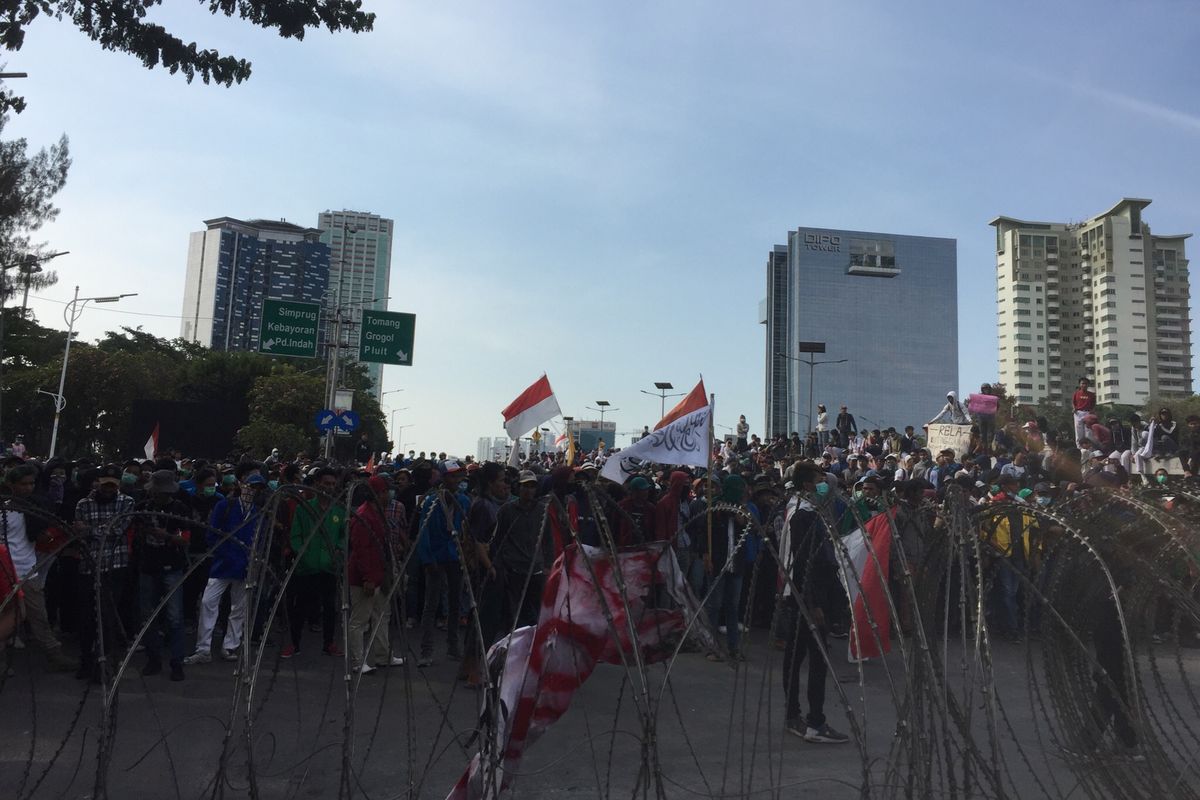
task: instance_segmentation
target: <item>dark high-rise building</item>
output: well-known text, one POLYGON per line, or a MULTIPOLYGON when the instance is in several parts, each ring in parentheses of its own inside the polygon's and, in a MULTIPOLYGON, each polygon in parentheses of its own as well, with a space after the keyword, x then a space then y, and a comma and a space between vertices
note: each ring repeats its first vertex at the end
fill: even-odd
POLYGON ((795 431, 803 433, 816 428, 816 404, 825 404, 832 427, 841 405, 847 405, 861 428, 920 426, 934 416, 944 403, 946 391, 958 389, 957 268, 955 239, 801 227, 788 233, 788 245, 777 245, 768 253, 766 298, 760 307, 760 320, 766 327, 765 431, 768 436, 795 431), (799 342, 824 343, 824 353, 799 353, 799 342), (810 399, 810 371, 814 379, 810 399))
POLYGON ((190 238, 181 330, 182 339, 220 350, 258 350, 262 303, 265 298, 321 303, 329 285, 330 245, 321 241, 322 231, 282 221, 258 220, 241 221, 228 216, 205 221, 206 230, 193 233, 190 238))

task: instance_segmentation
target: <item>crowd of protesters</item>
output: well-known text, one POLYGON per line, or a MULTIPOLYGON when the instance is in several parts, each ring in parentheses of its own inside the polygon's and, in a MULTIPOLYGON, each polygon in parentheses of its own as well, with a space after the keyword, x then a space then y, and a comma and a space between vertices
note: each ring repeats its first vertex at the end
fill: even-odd
MULTIPOLYGON (((306 633, 319 634, 320 653, 341 658, 347 641, 350 667, 364 675, 405 664, 411 652, 418 668, 432 668, 443 654, 470 686, 482 683, 482 651, 515 627, 537 623, 543 586, 557 556, 575 542, 601 548, 668 542, 688 583, 703 603, 720 645, 704 653, 711 661, 742 660, 745 626, 766 628, 784 654, 787 729, 811 742, 847 742, 824 718, 827 636, 846 637, 849 609, 831 544, 881 512, 895 513, 896 558, 918 562, 939 524, 936 507, 953 485, 975 505, 1007 503, 1047 508, 1093 486, 1119 490, 1156 455, 1178 455, 1192 472, 1200 455, 1200 419, 1189 418, 1186 435, 1164 414, 1144 429, 1097 418, 1083 385, 1075 399, 1076 429, 1055 437, 1044 419, 1017 420, 995 427, 995 406, 972 395, 964 409, 952 392, 935 420, 973 425, 970 444, 961 451, 928 449, 923 429, 862 430, 844 405, 832 424, 822 405, 814 432, 760 440, 741 417, 734 436, 714 447, 712 470, 648 466, 621 486, 598 478, 606 453, 533 452, 513 466, 416 452, 343 466, 273 452, 261 462, 244 457, 236 465, 192 460, 179 453, 118 464, 54 459, 41 463, 12 452, 4 463, 0 597, 13 595, 0 616, 0 637, 13 647, 37 644, 50 667, 98 683, 131 645, 144 651, 138 667, 145 677, 168 670, 170 681, 185 680, 184 668, 240 658, 250 642, 275 649, 282 660, 300 655, 306 633), (808 660, 807 714, 801 715, 800 670, 808 660), (339 633, 343 587, 350 604, 345 629, 339 633), (788 552, 781 581, 773 552, 788 552)), ((987 608, 994 631, 1015 641, 1025 634, 1018 577, 1037 568, 1038 523, 1031 517, 1008 514, 993 518, 982 531, 1000 564, 987 608)), ((900 600, 902 629, 909 611, 900 600)))

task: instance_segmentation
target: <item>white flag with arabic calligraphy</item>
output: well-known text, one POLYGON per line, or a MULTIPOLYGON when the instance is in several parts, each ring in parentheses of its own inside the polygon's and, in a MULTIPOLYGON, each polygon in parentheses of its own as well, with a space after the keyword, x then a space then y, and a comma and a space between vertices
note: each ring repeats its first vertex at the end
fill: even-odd
POLYGON ((667 425, 651 433, 629 447, 623 449, 608 458, 601 472, 601 476, 622 484, 645 462, 668 465, 707 466, 710 435, 709 427, 711 406, 706 405, 699 409, 679 417, 667 425))

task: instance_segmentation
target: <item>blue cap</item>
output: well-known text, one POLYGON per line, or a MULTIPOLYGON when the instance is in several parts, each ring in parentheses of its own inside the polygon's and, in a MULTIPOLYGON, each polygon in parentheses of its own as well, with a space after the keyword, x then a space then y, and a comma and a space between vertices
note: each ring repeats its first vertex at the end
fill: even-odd
POLYGON ((260 474, 256 473, 248 477, 245 482, 250 485, 263 485, 267 484, 267 480, 260 474))

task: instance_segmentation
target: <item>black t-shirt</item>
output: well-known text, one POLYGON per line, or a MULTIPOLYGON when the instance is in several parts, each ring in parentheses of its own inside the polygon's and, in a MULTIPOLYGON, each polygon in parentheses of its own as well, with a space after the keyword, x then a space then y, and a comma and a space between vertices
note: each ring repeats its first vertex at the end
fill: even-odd
POLYGON ((188 521, 192 516, 189 508, 174 498, 165 505, 159 505, 151 500, 144 500, 135 505, 135 511, 139 512, 135 520, 135 558, 140 572, 147 574, 157 574, 164 571, 185 569, 187 564, 187 545, 161 538, 155 532, 158 527, 164 529, 172 536, 178 535, 191 536, 191 526, 188 521))

